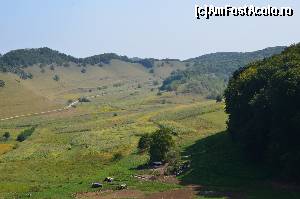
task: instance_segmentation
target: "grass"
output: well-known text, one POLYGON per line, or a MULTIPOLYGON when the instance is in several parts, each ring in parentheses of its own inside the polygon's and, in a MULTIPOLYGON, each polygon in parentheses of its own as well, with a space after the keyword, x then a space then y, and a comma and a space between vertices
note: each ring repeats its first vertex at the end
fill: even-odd
MULTIPOLYGON (((46 69, 44 76, 38 77, 39 69, 34 67, 28 69, 34 76, 34 80, 21 81, 20 86, 34 93, 43 92, 50 104, 64 105, 67 100, 75 97, 106 93, 102 96, 64 112, 20 118, 0 122, 0 136, 5 132, 10 132, 11 137, 8 141, 0 140, 0 198, 24 198, 31 194, 31 198, 71 198, 78 192, 96 191, 89 186, 93 182, 101 181, 108 176, 115 177, 115 184, 109 185, 105 184, 104 189, 113 189, 120 183, 126 183, 130 189, 135 189, 150 193, 178 188, 190 184, 197 184, 220 193, 214 198, 226 198, 242 194, 243 198, 297 198, 299 192, 276 189, 269 184, 269 176, 267 171, 248 164, 232 143, 225 132, 227 116, 224 112, 224 104, 202 99, 201 96, 187 95, 177 95, 173 93, 165 93, 158 95, 150 90, 153 86, 147 83, 154 80, 157 71, 164 69, 156 66, 153 74, 137 65, 124 65, 117 61, 113 61, 110 69, 109 66, 88 68, 86 73, 82 74, 79 68, 75 68, 67 74, 64 68, 55 69, 55 73, 60 74, 62 81, 57 83, 50 79, 54 72, 46 69), (142 171, 133 169, 148 162, 148 156, 137 154, 136 147, 140 135, 153 132, 157 128, 157 124, 161 124, 175 128, 179 135, 175 140, 184 154, 192 155, 192 170, 180 177, 182 185, 156 182, 141 182, 131 176, 142 171), (34 133, 21 143, 16 141, 17 136, 23 131, 36 126, 34 133), (107 88, 99 90, 97 87, 106 85, 107 88), (122 83, 117 87, 112 86, 117 82, 122 83), (117 67, 119 63, 125 68, 117 67), (140 89, 137 84, 142 84, 140 89)), ((1 96, 11 95, 14 83, 10 78, 8 86, 12 84, 9 92, 4 90, 1 96)), ((7 114, 15 102, 6 104, 9 108, 1 109, 0 113, 7 114)), ((26 94, 23 105, 33 104, 27 101, 26 94)), ((26 111, 26 109, 17 108, 13 111, 26 111)), ((178 67, 175 62, 169 69, 178 67)), ((199 198, 206 198, 200 191, 199 198)), ((40 108, 38 98, 36 107, 40 108)), ((35 110, 35 102, 32 108, 35 110)))

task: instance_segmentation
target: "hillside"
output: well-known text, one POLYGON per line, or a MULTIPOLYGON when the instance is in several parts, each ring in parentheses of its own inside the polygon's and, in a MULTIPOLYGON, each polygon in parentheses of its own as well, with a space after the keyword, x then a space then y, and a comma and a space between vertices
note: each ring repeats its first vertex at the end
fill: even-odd
POLYGON ((55 64, 53 65, 68 67, 72 63, 85 67, 87 65, 97 65, 101 67, 105 64, 109 64, 113 60, 118 60, 130 63, 137 63, 142 65, 146 68, 150 68, 153 67, 154 61, 156 59, 130 59, 125 56, 120 56, 114 53, 106 53, 92 56, 84 58, 76 58, 72 56, 64 54, 46 47, 41 48, 31 49, 24 49, 14 50, 7 53, 0 57, 0 71, 5 72, 11 72, 19 75, 21 79, 26 79, 31 78, 31 74, 26 72, 22 69, 38 64, 42 67, 46 65, 55 64))
POLYGON ((285 49, 282 53, 260 61, 252 63, 241 69, 235 72, 229 82, 228 87, 225 92, 226 111, 229 115, 228 125, 228 129, 237 144, 239 144, 245 155, 253 161, 264 163, 268 163, 269 169, 276 169, 276 175, 293 180, 300 180, 299 164, 300 166, 299 145, 299 127, 300 119, 299 115, 300 109, 299 103, 300 97, 300 44, 296 44, 285 49))
POLYGON ((164 80, 161 90, 175 91, 189 93, 199 93, 206 96, 210 97, 214 97, 217 95, 222 93, 227 83, 229 78, 234 71, 254 61, 263 59, 279 53, 284 50, 285 47, 279 46, 280 47, 267 48, 262 50, 251 52, 242 53, 236 52, 223 52, 204 55, 196 58, 189 59, 184 61, 188 69, 173 72, 168 78, 164 80))
POLYGON ((75 100, 81 96, 90 96, 96 94, 105 94, 111 92, 122 92, 126 89, 133 90, 139 87, 144 87, 152 90, 161 86, 161 90, 174 90, 185 93, 197 93, 203 96, 215 96, 222 92, 232 71, 255 59, 261 59, 275 53, 281 51, 284 47, 277 47, 249 53, 218 53, 206 55, 183 61, 175 59, 153 59, 129 58, 125 56, 120 56, 113 53, 107 53, 84 58, 76 58, 48 48, 28 49, 24 49, 11 51, 0 57, 0 68, 1 66, 0 78, 4 83, 4 87, 0 89, 1 102, 0 103, 3 107, 0 111, 0 118, 12 116, 16 114, 23 114, 65 106, 68 101, 75 100), (33 101, 35 102, 34 106, 28 106, 33 101))

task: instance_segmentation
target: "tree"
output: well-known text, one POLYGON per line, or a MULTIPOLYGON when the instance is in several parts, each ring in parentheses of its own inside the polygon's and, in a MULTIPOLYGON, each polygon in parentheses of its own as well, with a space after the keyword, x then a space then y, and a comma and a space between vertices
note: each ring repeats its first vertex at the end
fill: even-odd
POLYGON ((226 112, 229 114, 228 129, 233 139, 248 157, 255 161, 269 163, 270 167, 276 170, 276 174, 295 179, 300 179, 300 146, 299 142, 300 138, 300 107, 299 103, 300 99, 300 43, 287 48, 283 53, 261 61, 255 62, 235 72, 230 80, 225 93, 226 112))
POLYGON ((159 161, 167 161, 167 154, 174 148, 175 144, 174 140, 173 140, 171 132, 166 128, 160 128, 160 129, 153 133, 151 137, 152 138, 152 142, 151 142, 149 151, 150 157, 150 162, 159 161))

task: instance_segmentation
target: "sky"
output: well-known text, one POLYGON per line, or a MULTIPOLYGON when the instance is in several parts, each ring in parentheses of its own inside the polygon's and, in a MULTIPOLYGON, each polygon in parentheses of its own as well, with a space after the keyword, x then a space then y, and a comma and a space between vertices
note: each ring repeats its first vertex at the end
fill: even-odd
POLYGON ((300 0, 294 0, 203 0, 199 1, 191 0, 0 0, 0 53, 3 54, 11 50, 23 48, 29 48, 48 47, 76 57, 84 57, 107 52, 111 52, 132 57, 176 58, 185 59, 215 52, 228 52, 237 51, 241 52, 258 50, 268 47, 283 45, 289 45, 300 42, 300 0), (219 6, 231 5, 236 6, 242 6, 246 4, 261 6, 269 5, 276 6, 291 6, 294 10, 294 17, 216 17, 209 20, 196 20, 194 10, 195 4, 201 5, 208 4, 219 6))

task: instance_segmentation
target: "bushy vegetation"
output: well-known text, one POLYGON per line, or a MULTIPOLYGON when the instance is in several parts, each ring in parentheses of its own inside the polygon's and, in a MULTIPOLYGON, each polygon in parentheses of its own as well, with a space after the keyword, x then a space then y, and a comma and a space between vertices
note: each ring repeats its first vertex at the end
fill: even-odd
POLYGON ((6 140, 8 140, 10 137, 11 136, 9 132, 5 132, 2 137, 6 140))
POLYGON ((188 64, 193 64, 193 65, 184 70, 174 71, 168 78, 164 80, 163 84, 160 89, 170 91, 175 91, 193 93, 199 93, 203 95, 212 96, 209 98, 214 98, 218 95, 222 94, 225 88, 230 77, 234 71, 246 65, 253 61, 262 59, 280 53, 285 47, 276 47, 274 48, 269 48, 259 51, 252 52, 248 53, 217 53, 205 55, 195 58, 187 60, 188 64))
POLYGON ((300 137, 299 133, 300 127, 300 107, 299 103, 300 99, 300 44, 287 48, 283 53, 264 60, 253 63, 235 72, 229 83, 225 93, 226 103, 226 110, 229 115, 228 129, 233 138, 250 158, 259 162, 267 162, 281 174, 286 177, 296 178, 300 179, 300 147, 299 143, 300 137))
POLYGON ((46 47, 41 48, 24 49, 14 50, 7 53, 0 57, 0 71, 5 72, 10 72, 18 74, 23 80, 29 78, 22 68, 28 67, 38 63, 41 69, 46 65, 51 65, 50 69, 54 70, 53 63, 57 66, 69 67, 71 63, 75 63, 82 66, 93 65, 103 66, 103 64, 110 64, 111 60, 115 59, 131 63, 138 63, 142 65, 147 68, 153 67, 154 59, 138 59, 136 60, 130 59, 126 56, 121 56, 114 53, 106 53, 92 56, 84 58, 76 58, 59 52, 46 47))
MULTIPOLYGON (((134 63, 138 63, 142 65, 146 68, 152 68, 154 65, 155 59, 149 58, 147 59, 140 59, 136 61, 134 61, 134 63)), ((151 71, 150 72, 151 74, 151 71)))
POLYGON ((27 138, 31 136, 35 129, 35 127, 31 127, 33 128, 27 129, 23 131, 18 135, 16 140, 20 142, 22 142, 26 140, 27 138))
POLYGON ((60 79, 61 78, 57 75, 54 75, 53 78, 54 81, 59 81, 60 79))
POLYGON ((138 144, 138 148, 140 152, 148 151, 150 148, 150 147, 152 140, 151 134, 147 133, 145 134, 143 134, 139 140, 138 144))
POLYGON ((148 151, 150 156, 150 162, 160 161, 167 162, 173 157, 173 156, 169 154, 173 154, 172 152, 175 146, 175 143, 173 139, 173 133, 172 129, 164 127, 165 126, 161 126, 158 130, 151 134, 146 134, 142 136, 141 137, 138 144, 138 149, 141 151, 148 151))
POLYGON ((0 81, 0 87, 4 87, 5 85, 5 81, 1 80, 0 81))
POLYGON ((77 100, 80 102, 90 102, 90 98, 89 100, 88 98, 83 96, 84 97, 81 97, 77 100))

